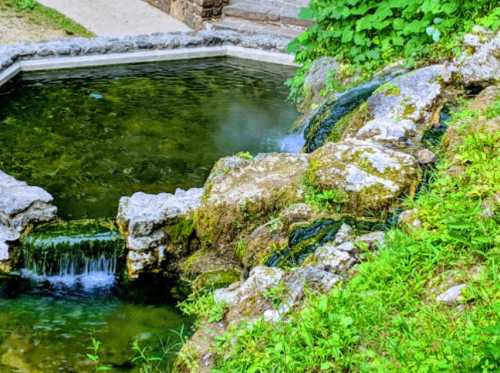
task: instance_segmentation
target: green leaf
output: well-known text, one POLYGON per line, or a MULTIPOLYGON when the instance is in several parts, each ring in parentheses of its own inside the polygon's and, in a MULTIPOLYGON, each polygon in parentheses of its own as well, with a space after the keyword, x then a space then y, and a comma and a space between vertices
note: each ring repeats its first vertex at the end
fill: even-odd
POLYGON ((314 20, 315 18, 315 12, 312 8, 308 7, 304 7, 300 9, 299 13, 298 18, 302 20, 314 20))

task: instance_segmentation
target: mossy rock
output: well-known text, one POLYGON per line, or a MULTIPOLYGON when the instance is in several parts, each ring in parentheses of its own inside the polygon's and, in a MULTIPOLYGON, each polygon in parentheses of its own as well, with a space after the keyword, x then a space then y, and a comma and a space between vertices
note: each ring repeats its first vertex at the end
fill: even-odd
POLYGON ((234 245, 240 235, 245 232, 249 233, 256 227, 266 221, 272 215, 280 211, 290 204, 301 201, 303 197, 301 182, 308 165, 308 156, 303 154, 270 153, 257 156, 252 160, 239 160, 228 165, 235 157, 231 157, 220 161, 213 170, 205 186, 205 194, 200 207, 195 214, 195 223, 196 231, 204 248, 212 248, 235 258, 234 245))
POLYGON ((335 137, 341 137, 337 134, 343 132, 341 128, 346 126, 346 122, 341 122, 339 127, 339 122, 347 115, 372 95, 372 94, 381 84, 380 80, 376 79, 368 83, 361 85, 346 92, 337 98, 333 98, 327 101, 319 108, 315 112, 309 116, 307 122, 304 124, 306 128, 305 132, 306 142, 304 148, 306 152, 312 152, 322 146, 332 134, 332 132, 336 132, 335 137))
POLYGON ((242 271, 238 263, 230 258, 219 255, 214 251, 208 250, 198 250, 182 261, 179 266, 179 285, 176 290, 186 295, 193 291, 199 291, 205 289, 213 289, 227 286, 240 279, 242 271))
POLYGON ((226 287, 240 280, 241 276, 241 271, 234 269, 228 269, 230 270, 222 271, 204 272, 195 279, 192 284, 192 291, 197 292, 209 289, 216 289, 226 287))
POLYGON ((350 139, 337 143, 328 143, 312 153, 306 181, 309 185, 319 192, 334 191, 343 197, 341 212, 353 213, 360 216, 366 216, 390 208, 404 194, 414 194, 421 177, 420 169, 415 158, 409 154, 387 148, 373 142, 350 139))

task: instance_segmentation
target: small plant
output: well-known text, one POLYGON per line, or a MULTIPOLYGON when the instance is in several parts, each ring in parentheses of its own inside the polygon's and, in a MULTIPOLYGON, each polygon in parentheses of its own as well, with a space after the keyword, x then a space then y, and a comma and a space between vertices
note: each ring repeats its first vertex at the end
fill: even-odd
POLYGON ((17 9, 25 11, 32 10, 34 9, 37 4, 36 0, 16 0, 16 1, 15 5, 17 9))
POLYGON ((250 152, 247 151, 243 151, 236 154, 236 156, 247 160, 253 160, 254 157, 253 156, 250 152))
POLYGON ((112 368, 110 366, 102 364, 101 362, 102 358, 101 359, 100 351, 102 346, 102 342, 93 337, 91 339, 91 344, 88 348, 91 352, 86 354, 88 360, 89 360, 93 363, 95 372, 111 371, 112 368))
POLYGON ((286 293, 287 289, 284 283, 279 283, 279 284, 269 289, 265 292, 264 297, 272 303, 274 308, 277 309, 282 303, 284 297, 286 293))
POLYGON ((247 243, 245 239, 244 238, 240 238, 237 242, 235 246, 235 252, 238 257, 238 258, 242 259, 245 254, 247 246, 247 243))
POLYGON ((222 302, 216 303, 213 292, 205 290, 203 291, 190 294, 189 297, 178 305, 179 309, 185 314, 196 318, 198 322, 202 320, 206 320, 210 323, 217 322, 222 320, 226 311, 226 305, 222 302))
POLYGON ((163 359, 159 356, 150 354, 150 347, 146 346, 141 346, 138 340, 134 340, 132 344, 132 349, 135 354, 134 358, 132 360, 134 363, 139 365, 141 373, 148 373, 159 372, 159 366, 163 359))
POLYGON ((334 189, 320 191, 315 188, 311 186, 306 186, 306 192, 305 199, 306 203, 312 206, 321 211, 325 211, 329 210, 334 207, 337 207, 337 209, 343 204, 347 202, 348 198, 347 194, 342 191, 334 189))

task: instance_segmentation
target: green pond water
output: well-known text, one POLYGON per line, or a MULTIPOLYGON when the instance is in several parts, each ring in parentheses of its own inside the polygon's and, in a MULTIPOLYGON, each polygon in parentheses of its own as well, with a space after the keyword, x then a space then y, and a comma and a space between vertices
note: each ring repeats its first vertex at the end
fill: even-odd
MULTIPOLYGON (((0 89, 0 169, 33 185, 41 186, 54 195, 60 216, 66 220, 115 217, 119 198, 140 191, 152 193, 172 192, 177 188, 201 187, 214 163, 220 157, 243 151, 254 153, 279 150, 297 113, 286 101, 287 91, 283 83, 294 72, 288 68, 229 59, 200 60, 25 74, 0 89)), ((4 285, 0 275, 0 372, 32 373, 73 372, 92 372, 95 368, 86 356, 93 336, 102 343, 102 362, 112 367, 112 372, 140 372, 140 366, 133 361, 132 343, 136 340, 151 354, 164 357, 159 371, 168 371, 172 351, 179 347, 179 330, 190 330, 190 321, 180 314, 171 301, 140 302, 133 294, 143 294, 145 290, 156 299, 168 293, 166 284, 149 283, 131 293, 119 288, 117 278, 123 264, 118 253, 105 254, 94 247, 94 242, 102 242, 115 249, 114 236, 67 237, 67 231, 59 226, 42 234, 35 232, 23 241, 24 268, 18 268, 34 287, 24 287, 25 281, 15 282, 15 297, 4 285), (63 237, 65 242, 78 240, 79 246, 60 255, 57 249, 63 237), (54 230, 63 229, 60 237, 52 238, 54 230)))
POLYGON ((51 296, 35 295, 23 295, 13 299, 0 299, 0 372, 57 373, 92 372, 95 367, 85 354, 93 352, 90 349, 92 336, 102 343, 100 353, 102 363, 111 367, 113 372, 140 372, 140 365, 131 361, 136 355, 132 349, 133 340, 137 340, 142 347, 147 346, 148 354, 164 358, 160 371, 166 371, 180 340, 178 334, 183 327, 189 328, 188 324, 173 307, 130 303, 115 298, 69 297, 60 298, 51 296))
POLYGON ((283 83, 293 72, 291 68, 232 59, 218 58, 196 61, 186 61, 26 74, 0 89, 0 169, 31 184, 43 187, 55 196, 61 217, 72 219, 116 216, 119 198, 141 190, 148 193, 171 192, 178 188, 201 187, 217 158, 243 151, 254 153, 279 150, 281 140, 287 133, 297 115, 293 106, 286 101, 287 90, 283 83))

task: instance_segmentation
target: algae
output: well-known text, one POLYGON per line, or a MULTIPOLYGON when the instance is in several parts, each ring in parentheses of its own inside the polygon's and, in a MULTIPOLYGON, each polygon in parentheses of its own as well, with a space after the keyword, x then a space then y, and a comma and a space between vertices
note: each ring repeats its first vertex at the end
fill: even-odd
POLYGON ((54 195, 61 216, 68 219, 111 217, 116 215, 119 198, 140 191, 148 193, 174 192, 177 187, 186 188, 202 186, 213 164, 221 157, 241 152, 247 155, 278 150, 281 137, 286 135, 297 114, 295 107, 286 101, 287 90, 283 83, 294 70, 273 65, 220 58, 203 60, 106 67, 91 69, 25 74, 0 89, 0 169, 30 184, 40 186, 54 195))

